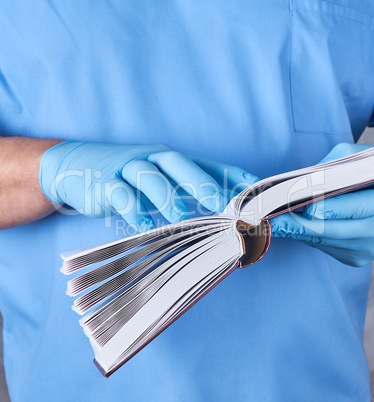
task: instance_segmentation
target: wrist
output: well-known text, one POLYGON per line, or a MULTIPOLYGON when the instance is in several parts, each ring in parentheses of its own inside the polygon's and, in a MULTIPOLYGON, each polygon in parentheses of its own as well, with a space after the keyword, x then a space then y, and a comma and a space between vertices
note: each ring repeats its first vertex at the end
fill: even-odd
POLYGON ((41 157, 39 168, 39 181, 42 192, 49 201, 55 204, 64 204, 64 202, 59 195, 58 189, 59 185, 67 175, 66 168, 64 161, 66 156, 74 150, 84 144, 84 142, 70 141, 64 141, 48 149, 41 157))

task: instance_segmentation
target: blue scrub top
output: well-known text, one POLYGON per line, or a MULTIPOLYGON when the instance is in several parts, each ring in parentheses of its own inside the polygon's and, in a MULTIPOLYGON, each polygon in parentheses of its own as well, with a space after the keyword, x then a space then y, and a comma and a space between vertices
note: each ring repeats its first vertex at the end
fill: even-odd
MULTIPOLYGON (((30 2, 11 0, 3 2, 0 11, 0 124, 2 134, 130 144, 166 143, 183 152, 207 157, 242 167, 261 178, 316 163, 339 142, 352 142, 364 130, 374 111, 374 1, 256 0, 101 1, 76 0, 30 2)), ((371 267, 351 268, 317 250, 290 239, 274 239, 266 257, 253 267, 236 271, 113 376, 105 380, 94 365, 91 347, 70 307, 72 300, 65 295, 67 278, 59 272, 61 252, 122 236, 116 229, 120 218, 114 216, 107 228, 104 221, 56 213, 40 221, 0 233, 0 308, 4 318, 5 371, 12 401, 325 401, 370 401, 368 368, 362 343, 365 312, 371 267)))

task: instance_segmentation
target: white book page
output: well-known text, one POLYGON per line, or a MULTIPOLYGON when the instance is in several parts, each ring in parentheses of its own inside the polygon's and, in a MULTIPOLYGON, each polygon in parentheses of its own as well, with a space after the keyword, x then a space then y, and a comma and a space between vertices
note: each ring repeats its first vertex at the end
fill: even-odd
POLYGON ((281 208, 286 208, 293 203, 326 195, 335 191, 368 182, 374 181, 374 157, 373 148, 354 155, 355 157, 340 159, 337 163, 315 166, 312 172, 287 180, 267 189, 243 205, 240 212, 240 219, 252 225, 258 225, 263 218, 271 214, 271 212, 281 208))
POLYGON ((190 254, 191 260, 195 258, 198 260, 187 265, 168 281, 142 309, 105 344, 101 351, 101 356, 97 356, 98 361, 107 371, 116 361, 119 355, 125 352, 128 347, 132 345, 143 332, 155 321, 155 317, 160 317, 185 293, 192 287, 199 282, 211 272, 213 267, 218 267, 213 261, 220 262, 223 258, 227 260, 227 248, 233 256, 235 253, 239 258, 242 254, 242 246, 237 234, 229 230, 226 235, 220 235, 215 245, 207 244, 203 249, 190 254))

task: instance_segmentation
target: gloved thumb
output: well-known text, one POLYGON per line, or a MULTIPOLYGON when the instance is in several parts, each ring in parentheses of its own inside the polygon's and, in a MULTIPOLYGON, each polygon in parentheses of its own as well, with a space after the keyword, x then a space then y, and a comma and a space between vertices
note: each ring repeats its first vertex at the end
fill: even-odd
POLYGON ((352 155, 353 154, 363 151, 372 147, 372 146, 364 144, 346 143, 339 143, 317 164, 320 164, 330 162, 337 159, 352 155))
POLYGON ((370 189, 344 194, 331 198, 316 202, 307 206, 304 211, 304 215, 311 218, 315 218, 327 220, 338 219, 362 219, 374 216, 374 190, 370 189))

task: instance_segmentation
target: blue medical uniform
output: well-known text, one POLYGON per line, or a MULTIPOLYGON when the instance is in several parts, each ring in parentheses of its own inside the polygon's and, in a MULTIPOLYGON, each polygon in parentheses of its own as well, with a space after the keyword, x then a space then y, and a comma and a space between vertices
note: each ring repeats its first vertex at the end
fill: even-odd
MULTIPOLYGON (((131 144, 166 143, 182 152, 208 157, 244 168, 261 178, 319 162, 336 144, 355 140, 371 119, 374 107, 374 2, 370 0, 260 0, 186 0, 136 1, 42 0, 35 2, 4 0, 0 8, 0 124, 1 134, 131 144)), ((55 213, 47 218, 24 226, 0 232, 0 308, 4 318, 5 371, 12 401, 314 401, 371 401, 368 368, 362 343, 364 320, 371 267, 353 268, 342 264, 318 250, 289 239, 274 239, 266 257, 253 267, 236 271, 160 336, 111 377, 105 380, 92 362, 93 353, 65 294, 67 278, 60 273, 60 252, 120 237, 116 216, 106 228, 104 220, 55 213)))

